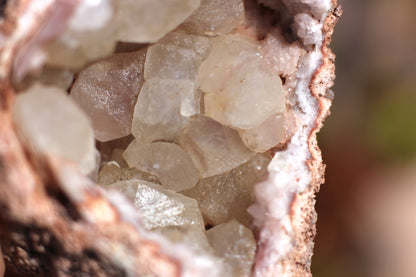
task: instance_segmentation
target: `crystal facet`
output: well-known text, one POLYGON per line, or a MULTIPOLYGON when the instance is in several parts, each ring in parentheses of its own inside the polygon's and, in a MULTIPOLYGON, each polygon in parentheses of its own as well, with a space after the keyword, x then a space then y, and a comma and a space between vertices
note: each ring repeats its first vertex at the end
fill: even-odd
POLYGON ((188 154, 179 146, 173 143, 161 142, 156 142, 149 144, 142 144, 135 139, 127 148, 123 155, 129 166, 134 167, 140 170, 156 175, 159 179, 163 187, 174 191, 178 191, 193 187, 197 182, 199 178, 198 172, 188 154))
POLYGON ((175 28, 188 17, 190 16, 193 11, 197 9, 200 3, 200 0, 160 0, 156 1, 152 0, 123 0, 118 2, 117 27, 118 31, 117 34, 118 40, 134 42, 154 42, 156 41, 175 28))
POLYGON ((189 33, 205 35, 223 35, 228 33, 244 22, 244 5, 242 0, 201 0, 201 6, 179 27, 189 33))
POLYGON ((254 185, 264 178, 268 165, 271 160, 271 156, 266 153, 262 154, 258 154, 246 163, 232 170, 222 174, 202 179, 195 187, 181 192, 183 194, 189 197, 196 199, 204 216, 206 223, 214 226, 235 219, 248 227, 252 219, 246 210, 254 201, 254 185))
POLYGON ((19 133, 26 144, 34 148, 36 152, 51 154, 75 162, 83 173, 88 174, 92 172, 95 168, 96 164, 95 150, 93 132, 89 119, 79 107, 67 96, 65 91, 59 88, 43 86, 33 86, 25 92, 18 95, 13 107, 13 119, 19 133))
POLYGON ((146 228, 150 229, 159 228, 170 226, 191 226, 204 230, 204 222, 196 200, 187 197, 169 190, 164 189, 162 186, 145 181, 134 179, 136 180, 123 181, 110 185, 109 188, 117 189, 125 194, 130 199, 134 201, 134 205, 138 208, 143 216, 143 220, 146 228))
POLYGON ((239 223, 235 220, 221 224, 211 229, 206 232, 209 242, 214 249, 217 256, 221 257, 224 261, 224 269, 223 276, 238 277, 246 277, 250 276, 255 254, 256 244, 253 234, 250 230, 239 223))
POLYGON ((204 99, 206 115, 227 126, 237 129, 248 129, 253 128, 265 121, 268 117, 275 113, 284 111, 285 107, 285 96, 283 91, 281 79, 272 71, 269 65, 259 53, 259 47, 256 43, 241 35, 229 35, 212 39, 212 50, 209 56, 202 64, 199 71, 199 78, 200 86, 205 95, 204 99))
POLYGON ((135 102, 140 89, 144 81, 143 76, 143 67, 145 55, 145 49, 137 52, 117 54, 109 58, 100 61, 90 66, 81 72, 78 77, 71 90, 71 96, 83 109, 91 118, 94 128, 96 139, 102 141, 108 141, 128 135, 131 130, 131 126, 135 102))
POLYGON ((192 120, 190 124, 185 130, 180 139, 180 143, 191 157, 203 178, 208 177, 226 172, 244 163, 252 157, 254 153, 246 148, 240 137, 236 131, 226 127, 213 120, 206 117, 201 116, 192 120))

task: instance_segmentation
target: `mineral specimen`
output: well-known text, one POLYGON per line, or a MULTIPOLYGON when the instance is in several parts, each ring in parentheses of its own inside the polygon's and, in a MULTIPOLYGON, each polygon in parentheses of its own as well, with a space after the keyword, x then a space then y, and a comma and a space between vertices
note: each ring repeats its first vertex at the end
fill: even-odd
POLYGON ((239 277, 247 277, 251 275, 251 268, 253 264, 256 247, 256 243, 253 235, 250 230, 239 223, 235 220, 221 224, 207 231, 207 235, 209 243, 215 249, 215 254, 223 259, 225 268, 222 276, 239 277))
POLYGON ((314 136, 330 103, 321 96, 327 83, 331 81, 331 56, 322 41, 322 34, 330 34, 332 29, 324 15, 330 9, 328 1, 210 0, 116 0, 40 1, 29 0, 7 2, 6 16, 0 36, 6 43, 0 54, 1 99, 0 121, 0 147, 0 172, 8 188, 0 193, 0 203, 8 212, 1 216, 5 223, 1 241, 7 264, 12 264, 13 276, 37 274, 48 276, 70 269, 76 275, 145 276, 216 276, 252 276, 308 275, 311 240, 314 216, 311 204, 320 178, 321 163, 314 136), (67 257, 69 253, 77 258, 63 261, 51 258, 53 268, 39 266, 46 255, 67 257), (37 82, 62 88, 33 87, 14 98, 13 91, 25 90, 37 82), (13 128, 8 115, 8 104, 14 101, 13 110, 13 128), (258 250, 250 229, 256 227, 258 250), (34 248, 21 243, 29 240, 37 242, 34 248), (53 244, 44 242, 43 229, 53 244), (30 75, 23 79, 29 69, 39 69, 30 75), (96 181, 103 189, 94 188, 91 180, 96 181), (42 228, 39 242, 36 225, 42 228), (19 133, 19 141, 14 135, 14 129, 19 133), (277 152, 273 161, 270 154, 277 152))
POLYGON ((56 87, 38 86, 34 86, 26 91, 18 95, 13 107, 13 117, 15 125, 21 138, 24 143, 38 153, 52 155, 71 161, 77 164, 83 173, 88 174, 94 170, 96 163, 93 131, 89 119, 79 107, 67 96, 65 91, 56 87))
POLYGON ((194 187, 199 178, 198 172, 190 157, 188 155, 181 147, 173 143, 161 142, 156 142, 149 144, 142 144, 135 139, 127 148, 124 153, 123 156, 130 167, 135 167, 140 170, 156 175, 159 179, 163 187, 174 191, 178 191, 194 187))
POLYGON ((137 97, 144 81, 143 76, 143 69, 145 54, 145 49, 137 52, 116 54, 106 59, 100 61, 84 69, 79 75, 71 90, 71 96, 90 117, 93 124, 96 139, 100 141, 107 141, 126 136, 131 132, 132 115, 137 97))
POLYGON ((151 229, 172 226, 193 226, 199 228, 200 230, 204 230, 204 222, 196 200, 184 196, 169 190, 165 189, 159 185, 136 179, 137 180, 122 181, 111 185, 108 187, 121 191, 134 202, 134 204, 140 211, 143 216, 143 221, 146 228, 151 229))
POLYGON ((230 170, 248 161, 255 153, 247 149, 236 131, 226 127, 213 120, 203 116, 199 116, 193 120, 183 133, 180 139, 180 143, 191 157, 199 171, 200 175, 204 178, 220 174, 230 170))

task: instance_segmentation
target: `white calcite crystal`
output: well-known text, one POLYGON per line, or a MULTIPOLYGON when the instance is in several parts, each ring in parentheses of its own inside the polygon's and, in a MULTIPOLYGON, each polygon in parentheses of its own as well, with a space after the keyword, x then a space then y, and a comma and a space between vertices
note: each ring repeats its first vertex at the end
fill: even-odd
POLYGON ((205 35, 223 35, 229 33, 238 26, 244 23, 244 5, 242 0, 201 0, 201 6, 179 27, 189 33, 205 35))
POLYGON ((130 167, 135 167, 140 170, 150 173, 158 177, 163 187, 175 191, 179 191, 193 187, 199 179, 199 174, 189 155, 179 146, 173 143, 161 142, 156 142, 149 144, 142 144, 135 139, 127 148, 124 153, 123 156, 130 167))
POLYGON ((116 43, 114 17, 115 19, 115 8, 114 1, 110 0, 82 0, 70 19, 64 32, 56 39, 52 42, 46 45, 47 62, 49 65, 60 66, 69 68, 78 69, 88 62, 108 55, 112 53, 116 43))
POLYGON ((206 232, 210 245, 214 248, 215 254, 223 259, 224 263, 224 270, 222 276, 239 277, 249 277, 251 274, 251 267, 253 265, 256 247, 256 241, 251 231, 239 223, 235 220, 221 224, 211 229, 206 232))
POLYGON ((32 87, 26 91, 18 95, 13 107, 13 119, 18 132, 25 143, 38 153, 52 155, 71 161, 77 164, 83 173, 88 174, 94 170, 96 165, 94 138, 92 127, 89 119, 79 107, 69 98, 64 90, 55 87, 39 86, 32 87))
POLYGON ((226 127, 211 119, 203 116, 200 116, 192 120, 185 130, 180 138, 180 143, 190 156, 198 169, 201 176, 205 178, 226 172, 248 161, 255 153, 246 148, 240 137, 236 131, 226 127))
POLYGON ((213 254, 214 250, 210 245, 206 236, 205 231, 197 226, 188 226, 184 227, 176 226, 170 226, 161 228, 156 231, 158 231, 171 241, 175 243, 182 243, 186 245, 191 249, 197 253, 206 254, 213 254))
POLYGON ((156 79, 152 79, 145 82, 138 98, 134 111, 134 116, 132 128, 132 134, 139 140, 144 143, 148 143, 157 140, 173 140, 177 138, 190 119, 180 115, 182 93, 189 91, 193 91, 196 89, 193 82, 187 81, 166 80, 156 79))
POLYGON ((210 48, 209 40, 205 37, 172 32, 157 43, 149 47, 146 59, 145 70, 144 74, 146 80, 153 78, 194 81, 197 79, 198 69, 202 61, 207 55, 210 48))
POLYGON ((214 226, 235 219, 248 227, 252 217, 248 214, 247 209, 254 201, 254 185, 264 178, 267 170, 267 166, 271 160, 271 155, 267 153, 263 154, 258 154, 248 162, 232 170, 222 174, 203 179, 193 188, 180 192, 189 197, 196 199, 204 216, 206 223, 214 226))
POLYGON ((139 42, 154 42, 158 40, 175 28, 194 12, 198 7, 200 3, 200 0, 160 0, 156 1, 152 0, 122 0, 118 2, 117 27, 117 38, 122 41, 139 42))
POLYGON ((116 54, 106 59, 100 61, 84 69, 79 75, 71 90, 71 96, 91 118, 93 125, 96 139, 100 141, 107 141, 130 135, 135 102, 144 81, 143 76, 143 69, 146 50, 144 49, 137 52, 116 54))
POLYGON ((293 122, 293 118, 289 115, 279 113, 271 116, 265 121, 259 125, 251 129, 246 130, 242 130, 239 132, 242 139, 246 146, 252 150, 258 152, 264 152, 268 150, 282 142, 286 141, 292 134, 292 131, 290 127, 293 122))
POLYGON ((227 36, 217 37, 212 39, 212 50, 209 56, 202 64, 199 71, 199 76, 200 88, 205 94, 204 98, 206 115, 227 126, 238 129, 250 129, 260 124, 273 114, 285 110, 285 97, 280 77, 274 72, 268 63, 260 54, 258 44, 243 35, 225 35, 227 36))
POLYGON ((204 230, 204 222, 196 200, 187 197, 169 190, 164 189, 162 186, 141 180, 134 179, 134 180, 123 181, 110 185, 109 188, 117 189, 125 194, 128 198, 132 200, 143 216, 143 222, 146 228, 151 229, 172 226, 195 227, 201 230, 204 230))

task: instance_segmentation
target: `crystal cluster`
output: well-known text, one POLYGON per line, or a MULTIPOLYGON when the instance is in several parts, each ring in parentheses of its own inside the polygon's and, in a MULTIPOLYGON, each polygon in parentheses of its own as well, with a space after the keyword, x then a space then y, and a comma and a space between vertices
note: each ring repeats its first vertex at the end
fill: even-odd
POLYGON ((174 243, 183 243, 196 252, 210 254, 222 264, 223 276, 249 276, 255 253, 255 240, 250 230, 251 218, 246 209, 254 202, 254 185, 264 179, 272 157, 269 150, 286 142, 291 136, 295 118, 287 109, 287 91, 278 74, 279 62, 267 57, 276 55, 263 49, 264 45, 273 41, 269 38, 262 43, 241 31, 245 23, 243 0, 180 0, 142 1, 82 0, 61 36, 47 45, 48 68, 57 68, 55 75, 44 70, 37 80, 56 87, 34 86, 17 97, 13 114, 16 126, 23 139, 39 153, 55 155, 76 163, 84 174, 92 174, 97 165, 94 138, 100 154, 97 183, 106 188, 122 192, 139 209, 144 227, 164 235, 174 243), (114 54, 116 41, 129 44, 133 49, 114 54))

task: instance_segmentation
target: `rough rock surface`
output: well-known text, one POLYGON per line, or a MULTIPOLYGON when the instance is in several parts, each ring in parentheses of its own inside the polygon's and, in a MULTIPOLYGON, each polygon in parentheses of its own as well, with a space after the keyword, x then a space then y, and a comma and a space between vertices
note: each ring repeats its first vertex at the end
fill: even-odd
MULTIPOLYGON (((0 59, 0 202, 2 207, 0 241, 8 272, 15 275, 36 276, 64 276, 78 274, 117 276, 133 275, 144 276, 213 276, 212 267, 203 256, 196 255, 184 247, 175 245, 155 234, 150 234, 145 231, 138 216, 119 194, 104 192, 80 175, 78 170, 57 157, 33 157, 16 136, 9 111, 16 95, 11 85, 11 79, 21 79, 29 69, 36 64, 34 53, 40 50, 45 39, 38 30, 43 30, 44 26, 53 26, 50 36, 56 36, 60 26, 75 8, 76 1, 22 1, 10 2, 5 20, 0 29, 4 43, 1 47, 0 59), (114 249, 118 250, 114 256, 114 249)), ((277 3, 286 5, 290 18, 302 13, 311 13, 314 18, 297 16, 293 28, 306 50, 297 73, 296 97, 306 117, 299 120, 307 127, 296 132, 286 150, 277 153, 269 166, 269 176, 256 190, 258 198, 256 205, 250 209, 256 220, 258 250, 253 272, 253 276, 309 276, 316 217, 314 209, 314 196, 323 180, 323 167, 319 149, 316 143, 316 134, 328 112, 332 97, 328 91, 334 78, 334 57, 328 48, 334 26, 341 12, 334 1, 285 0, 277 3), (283 160, 287 169, 280 172, 283 160), (323 35, 318 36, 314 30, 323 35)), ((261 1, 270 9, 280 9, 274 5, 275 1, 261 1)), ((242 30, 249 33, 266 32, 258 28, 242 30)))

